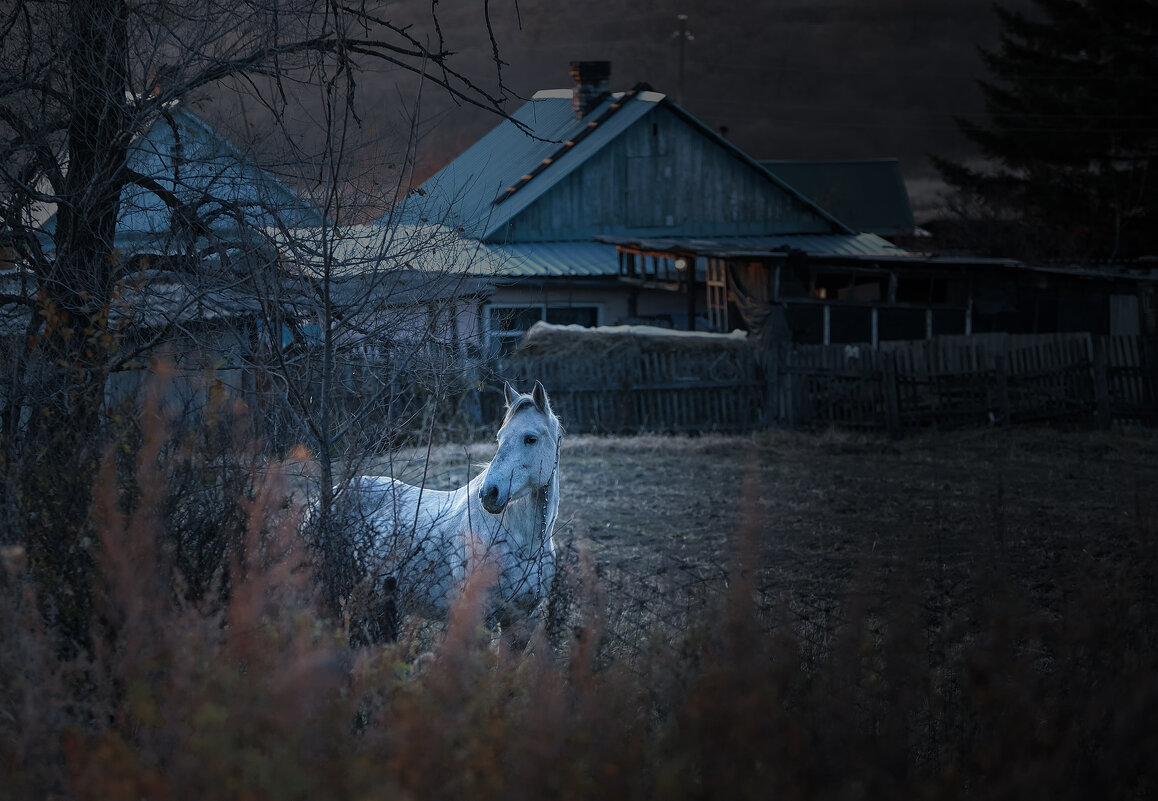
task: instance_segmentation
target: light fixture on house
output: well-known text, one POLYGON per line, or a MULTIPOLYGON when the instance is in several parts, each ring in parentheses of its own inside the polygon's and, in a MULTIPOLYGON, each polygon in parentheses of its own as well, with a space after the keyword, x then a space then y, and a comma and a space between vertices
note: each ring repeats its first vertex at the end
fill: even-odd
POLYGON ((687 269, 688 265, 688 261, 686 257, 682 256, 677 256, 674 261, 674 265, 676 270, 681 272, 687 269))

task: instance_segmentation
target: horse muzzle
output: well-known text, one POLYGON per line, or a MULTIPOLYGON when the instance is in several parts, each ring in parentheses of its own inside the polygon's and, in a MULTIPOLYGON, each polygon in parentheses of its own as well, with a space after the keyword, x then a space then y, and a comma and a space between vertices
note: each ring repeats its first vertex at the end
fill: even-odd
POLYGON ((500 492, 497 486, 483 487, 479 492, 479 497, 483 507, 486 511, 492 514, 498 514, 502 512, 510 498, 504 498, 500 500, 500 492))

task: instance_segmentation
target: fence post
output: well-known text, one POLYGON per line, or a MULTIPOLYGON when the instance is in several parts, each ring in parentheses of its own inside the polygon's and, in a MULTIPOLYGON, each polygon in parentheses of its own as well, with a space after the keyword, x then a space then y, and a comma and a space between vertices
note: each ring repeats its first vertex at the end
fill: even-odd
POLYGON ((779 400, 780 388, 780 366, 783 350, 783 343, 775 342, 765 348, 765 373, 766 387, 765 410, 765 425, 781 424, 781 413, 779 400))
POLYGON ((897 362, 895 353, 883 354, 881 375, 882 393, 884 399, 886 426, 889 436, 895 439, 900 438, 902 433, 897 382, 897 362))
POLYGON ((1093 350, 1093 375, 1096 410, 1096 424, 1101 429, 1110 429, 1112 421, 1112 414, 1109 400, 1107 355, 1106 350, 1106 336, 1093 336, 1092 340, 1093 350))
POLYGON ((793 365, 794 345, 790 343, 783 343, 781 352, 783 359, 780 371, 781 385, 779 393, 781 422, 790 427, 794 427, 797 423, 797 410, 795 379, 797 374, 788 368, 793 365))
POLYGON ((996 354, 995 359, 999 415, 998 424, 1006 425, 1011 422, 1011 409, 1008 383, 1007 360, 1008 350, 1004 349, 996 354))
POLYGON ((1150 413, 1150 425, 1158 425, 1158 340, 1151 336, 1137 336, 1139 346, 1141 383, 1142 387, 1142 414, 1144 420, 1147 411, 1150 413))

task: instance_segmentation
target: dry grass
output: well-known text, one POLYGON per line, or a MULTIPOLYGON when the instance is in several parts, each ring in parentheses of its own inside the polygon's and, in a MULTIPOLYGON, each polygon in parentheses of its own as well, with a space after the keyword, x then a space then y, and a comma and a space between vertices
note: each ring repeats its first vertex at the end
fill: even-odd
MULTIPOLYGON (((255 477, 229 560, 228 591, 192 604, 179 591, 159 514, 168 478, 144 445, 129 507, 108 470, 101 483, 98 607, 93 646, 83 659, 60 660, 17 550, 7 550, 0 599, 0 767, 6 798, 140 799, 553 798, 1147 798, 1156 792, 1154 716, 1158 713, 1158 553, 1152 495, 1158 446, 1152 433, 1073 434, 1027 430, 979 432, 893 443, 846 434, 566 440, 563 536, 585 543, 592 558, 580 582, 575 637, 561 653, 537 639, 526 653, 496 647, 483 627, 476 585, 468 589, 433 651, 415 659, 409 643, 349 649, 340 626, 321 618, 294 524, 281 509, 278 471, 255 477)), ((432 473, 448 481, 487 450, 436 450, 432 473)))

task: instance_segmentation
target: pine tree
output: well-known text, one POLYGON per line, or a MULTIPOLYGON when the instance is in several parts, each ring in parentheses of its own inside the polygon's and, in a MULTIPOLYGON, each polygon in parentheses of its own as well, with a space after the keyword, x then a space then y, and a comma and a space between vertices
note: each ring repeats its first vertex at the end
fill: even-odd
POLYGON ((1023 233, 1022 256, 1096 260, 1158 255, 1158 75, 1158 0, 1033 0, 1034 14, 1004 6, 994 6, 1003 30, 998 47, 981 51, 990 79, 979 81, 989 120, 983 125, 958 118, 959 129, 977 146, 987 166, 978 170, 940 158, 933 158, 943 177, 994 219, 1013 220, 1023 233))

